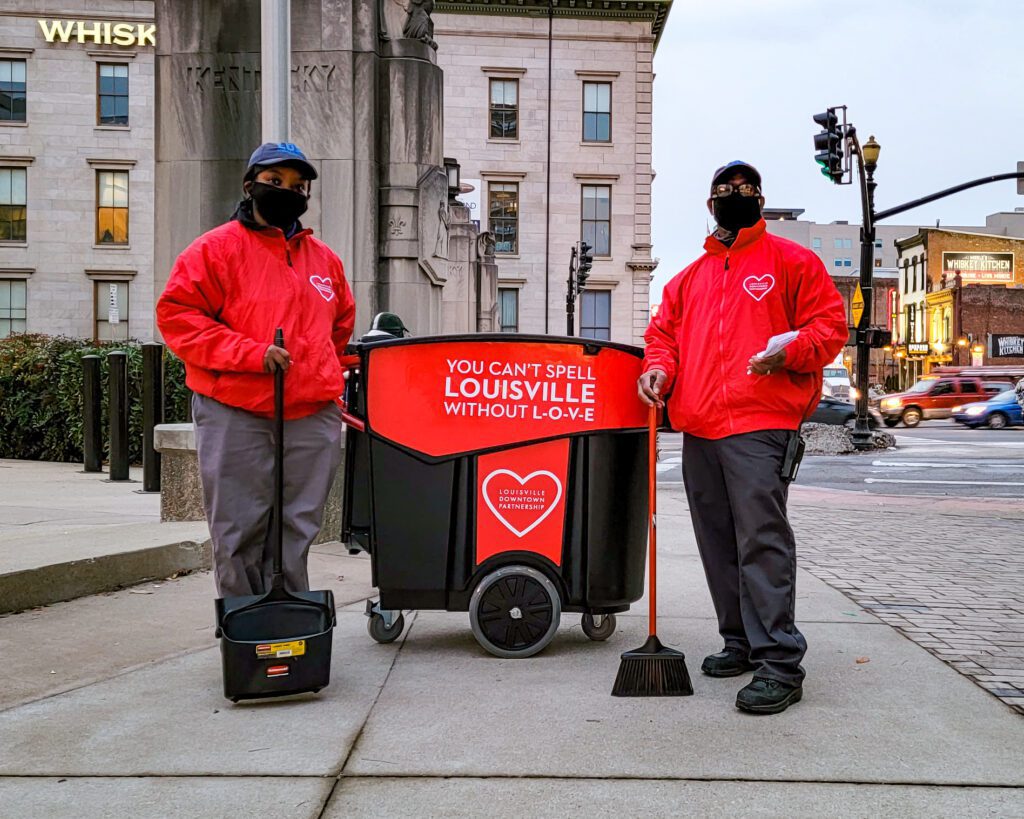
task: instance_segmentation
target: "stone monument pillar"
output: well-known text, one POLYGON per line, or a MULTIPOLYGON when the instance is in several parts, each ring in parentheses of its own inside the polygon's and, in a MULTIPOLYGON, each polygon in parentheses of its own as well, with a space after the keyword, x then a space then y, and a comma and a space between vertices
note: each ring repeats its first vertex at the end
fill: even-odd
POLYGON ((469 208, 459 202, 448 202, 448 279, 442 293, 444 332, 452 333, 497 332, 500 328, 497 321, 497 265, 494 258, 494 241, 490 232, 480 233, 470 218, 469 208))
MULTIPOLYGON (((429 0, 292 0, 292 136, 320 171, 304 223, 340 255, 356 297, 358 333, 382 310, 397 312, 417 336, 442 331, 441 289, 447 277, 446 182, 442 168, 442 73, 436 64, 429 0)), ((228 219, 241 196, 241 181, 248 155, 261 141, 259 4, 248 0, 156 0, 156 20, 160 32, 157 55, 156 236, 156 289, 160 294, 176 255, 198 235, 228 219)))

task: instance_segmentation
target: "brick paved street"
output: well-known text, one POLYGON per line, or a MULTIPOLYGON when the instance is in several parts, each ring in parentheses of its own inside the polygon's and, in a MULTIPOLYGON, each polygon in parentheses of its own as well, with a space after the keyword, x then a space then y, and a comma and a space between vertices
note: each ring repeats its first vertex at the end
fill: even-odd
POLYGON ((1024 519, 1005 509, 989 510, 963 501, 919 498, 916 507, 903 503, 849 506, 841 498, 857 498, 853 493, 837 494, 834 505, 825 505, 820 497, 810 504, 796 492, 790 515, 798 538, 800 566, 852 598, 858 604, 970 678, 1018 712, 1024 714, 1024 519))

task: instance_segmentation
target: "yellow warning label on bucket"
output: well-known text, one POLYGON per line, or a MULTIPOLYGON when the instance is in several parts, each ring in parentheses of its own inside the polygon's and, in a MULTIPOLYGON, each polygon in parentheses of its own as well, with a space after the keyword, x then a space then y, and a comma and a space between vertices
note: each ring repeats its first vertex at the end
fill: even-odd
POLYGON ((256 654, 258 658, 274 658, 298 656, 305 654, 306 646, 305 640, 296 640, 298 641, 260 644, 256 646, 256 654))

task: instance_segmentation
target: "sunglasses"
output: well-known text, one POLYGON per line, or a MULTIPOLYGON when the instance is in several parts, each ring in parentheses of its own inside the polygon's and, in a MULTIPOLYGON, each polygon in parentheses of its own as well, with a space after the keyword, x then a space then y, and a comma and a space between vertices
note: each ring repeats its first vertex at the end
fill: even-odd
POLYGON ((744 197, 751 197, 758 196, 760 192, 758 187, 752 184, 748 183, 741 184, 737 186, 727 183, 721 183, 713 186, 711 193, 711 199, 729 197, 733 192, 737 192, 744 197))

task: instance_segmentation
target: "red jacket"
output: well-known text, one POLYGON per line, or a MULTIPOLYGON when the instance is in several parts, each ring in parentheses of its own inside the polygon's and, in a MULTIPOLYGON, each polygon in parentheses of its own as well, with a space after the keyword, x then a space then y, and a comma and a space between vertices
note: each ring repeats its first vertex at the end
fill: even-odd
POLYGON ((740 232, 730 248, 711 235, 705 243, 706 253, 670 281, 664 289, 661 305, 646 333, 645 371, 659 368, 667 373, 668 415, 672 426, 699 437, 714 439, 758 430, 775 429, 795 430, 813 411, 820 396, 823 368, 834 359, 849 337, 843 301, 820 259, 813 252, 790 241, 767 233, 764 220, 740 232), (770 336, 799 329, 799 338, 788 347, 784 368, 765 377, 747 373, 749 358, 765 349, 770 336))
POLYGON ((306 228, 287 240, 278 228, 251 229, 235 219, 198 237, 177 259, 156 309, 158 327, 168 345, 186 364, 186 383, 192 390, 223 403, 266 416, 273 414, 273 378, 264 369, 264 351, 273 343, 276 328, 283 328, 285 345, 293 361, 286 377, 285 418, 292 419, 313 414, 341 395, 345 384, 340 360, 354 327, 354 301, 339 258, 306 228))

